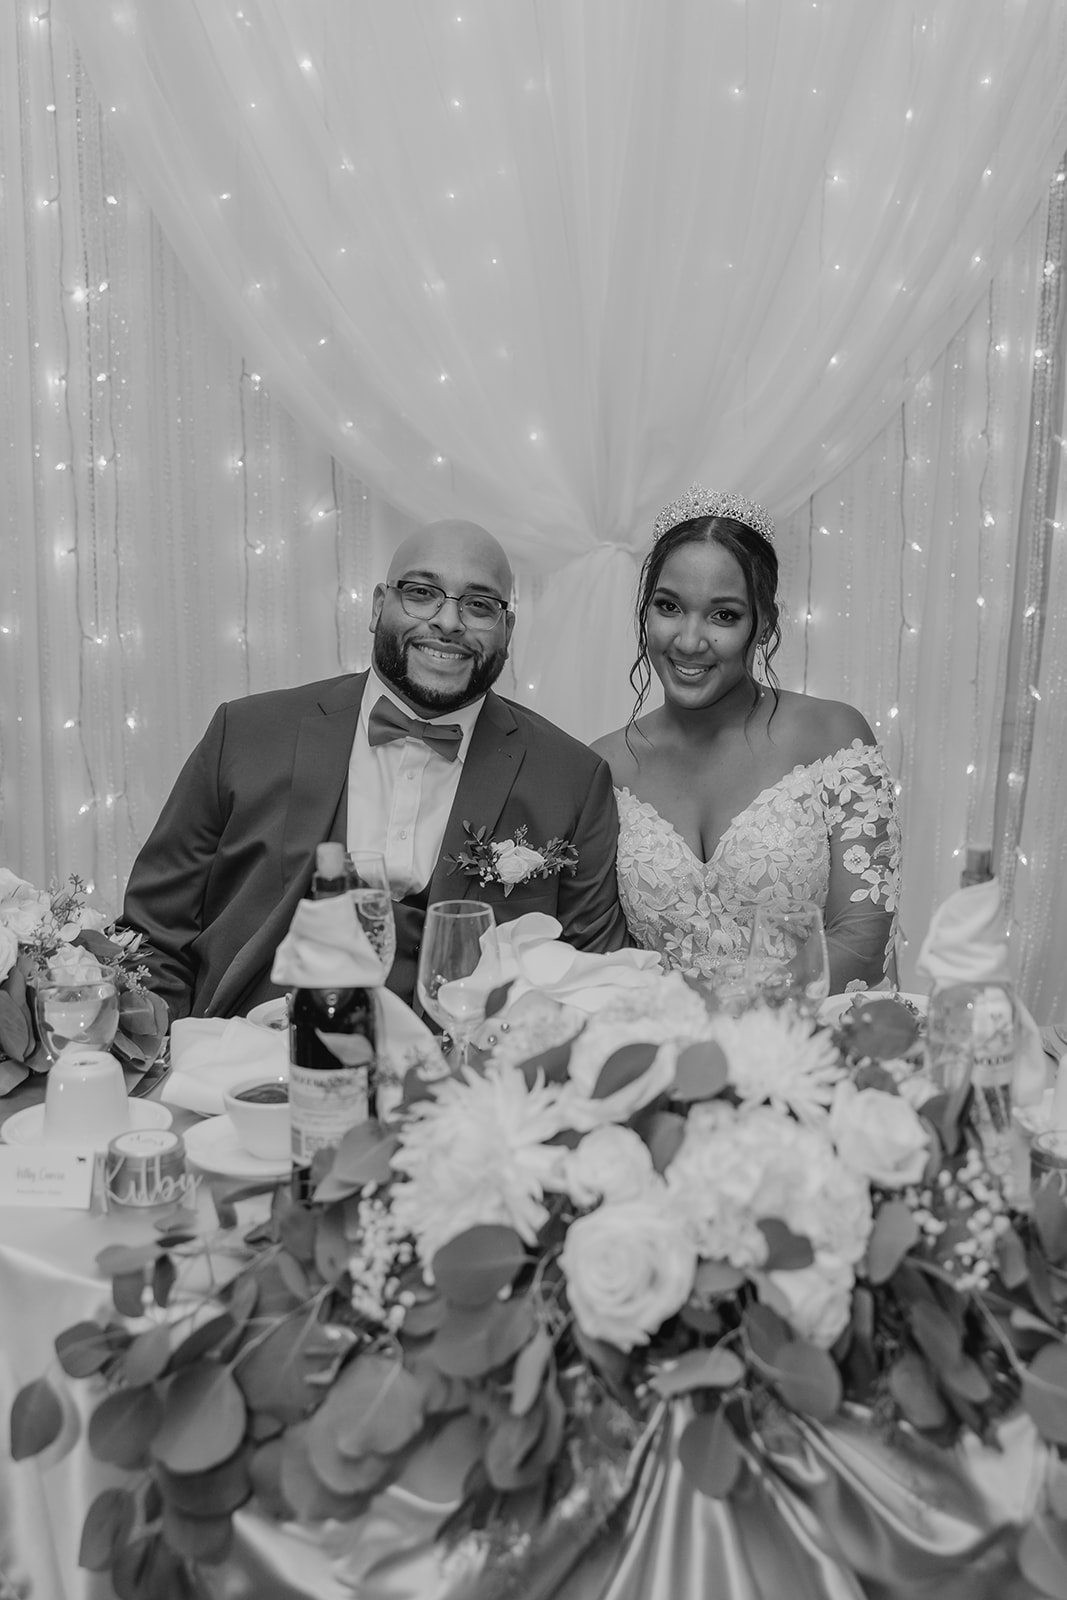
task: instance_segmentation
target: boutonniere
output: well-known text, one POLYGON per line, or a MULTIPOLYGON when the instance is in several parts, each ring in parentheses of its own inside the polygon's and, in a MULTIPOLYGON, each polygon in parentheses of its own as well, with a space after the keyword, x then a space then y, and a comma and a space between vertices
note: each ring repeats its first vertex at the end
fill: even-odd
POLYGON ((450 859, 450 873, 460 871, 478 878, 482 884, 496 883, 503 886, 506 896, 517 885, 535 877, 545 878, 562 872, 575 873, 578 865, 578 853, 566 838, 553 838, 537 850, 526 843, 528 830, 525 824, 519 827, 512 838, 497 840, 487 839, 488 827, 476 829, 466 820, 463 825, 466 841, 461 851, 450 859))

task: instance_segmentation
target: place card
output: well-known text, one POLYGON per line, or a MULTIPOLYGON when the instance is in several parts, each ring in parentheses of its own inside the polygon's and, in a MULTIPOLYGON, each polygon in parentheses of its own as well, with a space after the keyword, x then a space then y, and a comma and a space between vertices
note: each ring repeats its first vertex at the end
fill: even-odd
POLYGON ((50 1207, 88 1210, 91 1204, 96 1156, 93 1150, 0 1145, 0 1206, 33 1208, 50 1207))

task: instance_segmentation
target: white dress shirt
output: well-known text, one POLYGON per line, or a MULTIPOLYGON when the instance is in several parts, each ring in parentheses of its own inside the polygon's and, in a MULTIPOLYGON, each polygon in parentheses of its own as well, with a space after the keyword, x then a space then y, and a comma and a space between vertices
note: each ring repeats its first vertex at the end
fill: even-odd
POLYGON ((371 668, 363 697, 350 759, 347 814, 347 847, 349 851, 372 850, 383 854, 394 899, 422 889, 429 881, 436 866, 473 730, 485 698, 436 717, 420 718, 371 668), (417 738, 402 738, 372 747, 368 735, 369 716, 381 695, 392 701, 405 715, 429 722, 458 724, 464 732, 456 759, 451 762, 417 738))

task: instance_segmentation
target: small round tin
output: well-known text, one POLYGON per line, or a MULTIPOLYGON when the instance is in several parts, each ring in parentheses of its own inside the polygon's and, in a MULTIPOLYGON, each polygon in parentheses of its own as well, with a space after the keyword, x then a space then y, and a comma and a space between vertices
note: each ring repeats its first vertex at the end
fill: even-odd
POLYGON ((109 1205, 145 1210, 180 1205, 191 1207, 195 1200, 196 1180, 187 1168, 184 1142, 180 1135, 168 1130, 143 1129, 124 1132, 110 1139, 106 1158, 106 1187, 109 1205))

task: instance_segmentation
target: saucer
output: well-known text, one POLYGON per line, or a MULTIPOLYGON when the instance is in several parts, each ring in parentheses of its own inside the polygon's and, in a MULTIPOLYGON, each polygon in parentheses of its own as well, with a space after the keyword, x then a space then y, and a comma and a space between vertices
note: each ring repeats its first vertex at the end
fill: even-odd
MULTIPOLYGON (((0 1135, 6 1143, 30 1146, 44 1144, 44 1104, 39 1104, 25 1109, 9 1117, 0 1128, 0 1135)), ((129 1102, 130 1130, 165 1129, 171 1126, 172 1114, 168 1108, 156 1102, 132 1098, 129 1102)), ((129 1130, 116 1128, 98 1148, 105 1149, 110 1138, 115 1134, 129 1130)))
POLYGON ((262 1179, 290 1176, 292 1164, 287 1160, 270 1161, 254 1156, 241 1145, 230 1117, 224 1114, 208 1119, 189 1128, 184 1135, 187 1153, 191 1161, 203 1171, 234 1178, 262 1179))
POLYGON ((288 1026, 288 1016, 287 1001, 284 996, 263 1002, 252 1008, 245 1020, 259 1026, 265 1027, 274 1031, 285 1032, 288 1026))
POLYGON ((929 1005, 929 997, 925 994, 885 990, 860 990, 830 996, 819 1005, 818 1012, 818 1021, 827 1026, 836 1026, 856 1002, 864 1001, 896 1000, 908 1002, 915 1007, 920 1019, 925 1018, 929 1005))

